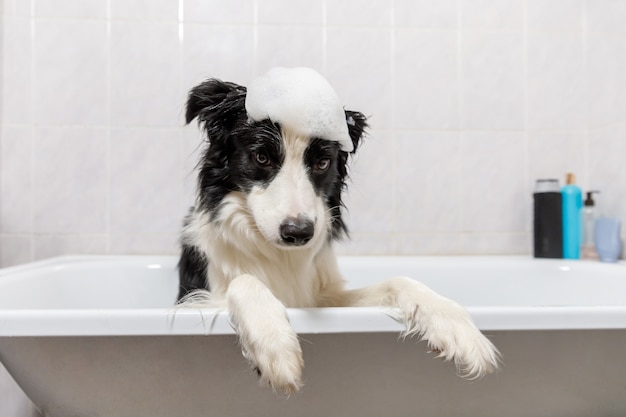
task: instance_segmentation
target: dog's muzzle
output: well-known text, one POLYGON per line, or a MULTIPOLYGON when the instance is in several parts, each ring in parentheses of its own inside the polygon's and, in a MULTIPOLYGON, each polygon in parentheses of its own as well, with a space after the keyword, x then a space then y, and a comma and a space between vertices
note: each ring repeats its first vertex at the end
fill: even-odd
POLYGON ((287 217, 281 224, 279 230, 280 231, 281 243, 285 245, 298 246, 304 245, 312 239, 315 231, 315 226, 312 220, 302 215, 298 215, 298 217, 287 217))

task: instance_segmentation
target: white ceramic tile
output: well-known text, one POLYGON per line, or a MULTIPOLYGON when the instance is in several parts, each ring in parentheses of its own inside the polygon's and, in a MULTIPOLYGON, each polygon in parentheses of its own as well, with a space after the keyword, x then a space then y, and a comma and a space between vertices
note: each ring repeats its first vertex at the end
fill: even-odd
POLYGON ((179 126, 182 122, 182 111, 186 92, 181 86, 182 66, 180 60, 180 47, 178 25, 165 23, 143 23, 113 22, 111 26, 111 125, 116 126, 148 126, 171 127, 179 126))
POLYGON ((622 33, 626 32, 626 28, 624 24, 626 20, 626 2, 618 0, 586 0, 587 29, 591 32, 609 32, 622 33))
POLYGON ((326 2, 326 24, 343 27, 350 26, 384 26, 389 27, 391 20, 391 0, 375 0, 356 4, 351 0, 334 0, 326 2))
POLYGON ((174 233, 168 234, 121 234, 123 235, 113 234, 111 237, 111 244, 110 253, 115 254, 140 254, 163 255, 175 255, 179 253, 179 247, 178 234, 174 233))
POLYGON ((199 163, 204 151, 204 136, 198 129, 194 122, 192 125, 185 127, 182 134, 182 165, 183 187, 183 205, 185 208, 193 206, 195 201, 197 178, 197 171, 199 163))
POLYGON ((2 12, 5 16, 16 17, 31 17, 32 2, 28 1, 20 0, 3 0, 2 5, 2 12))
POLYGON ((552 0, 548 1, 542 0, 527 0, 527 8, 528 30, 557 30, 578 31, 582 31, 583 20, 584 0, 552 0))
POLYGON ((32 50, 30 24, 30 19, 26 18, 4 16, 2 22, 4 32, 2 38, 2 52, 3 62, 1 74, 2 86, 2 122, 7 123, 28 124, 31 120, 31 99, 32 83, 31 76, 32 50))
POLYGON ((437 132, 433 133, 417 132, 401 132, 396 135, 395 157, 394 159, 397 195, 395 231, 400 233, 423 232, 453 232, 461 230, 461 194, 460 173, 461 153, 459 136, 458 132, 437 132))
POLYGON ((52 17, 75 18, 96 18, 103 19, 107 17, 107 2, 100 0, 34 0, 34 17, 52 17))
POLYGON ((33 215, 34 233, 104 233, 106 226, 107 185, 107 130, 103 128, 62 128, 35 128, 33 139, 33 215))
POLYGON ((88 254, 102 254, 106 253, 106 247, 107 239, 105 235, 36 235, 34 238, 34 259, 36 260, 65 255, 88 254))
POLYGON ((462 127, 469 129, 522 129, 524 125, 524 101, 523 38, 521 33, 473 32, 468 32, 463 34, 462 49, 462 73, 461 77, 462 93, 462 127))
POLYGON ((532 129, 568 129, 585 128, 587 124, 587 94, 585 70, 583 56, 583 40, 581 35, 574 35, 559 33, 536 33, 530 32, 528 36, 528 127, 532 129))
POLYGON ((129 19, 148 20, 171 21, 178 21, 178 10, 179 1, 173 0, 110 0, 111 16, 114 19, 129 19))
POLYGON ((394 103, 395 127, 413 129, 453 129, 459 127, 458 85, 457 32, 430 32, 400 29, 395 31, 395 51, 394 62, 395 70, 393 75, 395 99, 394 103))
POLYGON ((102 125, 108 122, 108 76, 107 71, 108 55, 106 22, 95 20, 36 20, 34 34, 34 94, 37 99, 33 103, 33 122, 48 125, 82 125, 95 124, 102 125))
POLYGON ((562 180, 564 171, 575 171, 581 186, 602 189, 597 202, 606 214, 626 219, 623 200, 626 108, 626 48, 620 33, 626 32, 623 3, 610 0, 515 0, 504 2, 497 0, 381 0, 358 5, 345 1, 256 1, 258 29, 253 28, 255 0, 228 2, 189 0, 183 1, 184 31, 178 26, 179 1, 111 1, 112 22, 110 42, 103 17, 106 2, 66 0, 56 2, 4 0, 3 11, 2 123, 0 226, 3 263, 11 265, 51 254, 105 247, 110 253, 176 253, 179 227, 195 192, 196 146, 201 140, 191 125, 181 133, 176 129, 114 129, 116 150, 108 167, 105 129, 35 129, 31 183, 31 112, 36 124, 88 124, 124 126, 180 126, 186 92, 199 81, 212 75, 243 84, 272 65, 310 65, 327 75, 347 107, 372 116, 373 133, 358 153, 348 190, 346 218, 355 240, 338 246, 338 252, 348 254, 502 254, 530 252, 529 218, 533 178, 556 175, 562 180), (462 133, 462 152, 452 150, 455 132, 408 132, 389 129, 521 129, 519 71, 524 6, 527 14, 528 138, 516 133, 462 133), (31 51, 31 4, 38 19, 34 20, 35 49, 31 51), (585 18, 590 35, 584 40, 580 31, 585 18), (460 176, 459 189, 457 198, 454 180, 460 176), (426 149, 429 136, 437 139, 426 149), (393 19, 396 28, 385 29, 393 19), (108 84, 109 59, 112 83, 108 84), (36 77, 30 80, 31 63, 36 77))
POLYGON ((355 233, 390 233, 393 229, 393 201, 394 195, 393 172, 393 138, 388 131, 373 131, 371 135, 359 149, 350 163, 347 193, 344 193, 344 201, 347 208, 344 212, 345 219, 349 229, 355 233))
POLYGON ((509 0, 505 1, 499 0, 461 0, 462 28, 472 30, 494 30, 521 31, 523 28, 524 4, 524 0, 509 0))
POLYGON ((367 256, 365 255, 375 256, 394 255, 396 252, 394 238, 388 234, 370 234, 352 233, 349 239, 344 240, 335 244, 335 250, 338 256, 367 256))
POLYGON ((390 62, 391 58, 390 30, 350 28, 328 28, 327 33, 327 40, 326 77, 341 99, 346 109, 357 110, 370 117, 369 124, 377 129, 390 128, 392 120, 391 109, 391 97, 392 91, 390 62))
POLYGON ((168 233, 177 232, 181 226, 184 213, 182 205, 181 146, 180 130, 175 129, 121 128, 114 128, 111 132, 111 232, 115 234, 168 233))
POLYGON ((526 230, 528 213, 531 196, 526 185, 525 160, 524 156, 526 146, 523 134, 510 132, 468 132, 462 134, 462 185, 463 229, 470 232, 517 232, 526 230))
POLYGON ((589 35, 587 39, 587 61, 588 75, 587 80, 589 88, 588 106, 589 112, 589 127, 601 127, 613 123, 626 121, 626 94, 622 94, 626 89, 626 44, 622 37, 610 35, 589 35))
POLYGON ((183 80, 183 86, 186 91, 208 78, 217 78, 245 85, 253 77, 254 59, 254 35, 252 26, 226 26, 190 24, 185 26, 185 33, 183 51, 183 63, 184 67, 183 80))
POLYGON ((254 16, 253 0, 231 0, 227 1, 215 0, 183 0, 183 13, 185 22, 195 22, 217 24, 252 23, 254 16))
POLYGON ((396 27, 401 26, 419 28, 442 29, 453 29, 458 28, 459 18, 459 0, 440 0, 436 1, 426 0, 396 0, 393 5, 394 9, 394 22, 396 27))
POLYGON ((456 255, 463 254, 465 249, 464 244, 465 241, 463 235, 458 233, 444 234, 425 234, 421 233, 409 235, 402 234, 396 236, 396 254, 404 256, 429 255, 456 255))
POLYGON ((531 237, 529 233, 471 233, 463 235, 464 245, 463 254, 470 255, 510 255, 531 254, 531 237))
POLYGON ((5 233, 28 233, 32 231, 32 184, 30 168, 31 164, 31 129, 27 127, 16 127, 4 126, 1 131, 2 137, 0 153, 0 182, 1 186, 0 215, 0 232, 5 233))
POLYGON ((262 25, 267 24, 302 25, 321 25, 323 22, 323 0, 292 0, 288 2, 281 0, 264 0, 262 1, 257 1, 257 9, 258 23, 262 25))
POLYGON ((288 67, 299 66, 306 66, 321 71, 323 66, 323 56, 324 52, 323 41, 323 31, 322 27, 276 26, 259 26, 258 33, 256 72, 260 74, 264 73, 270 68, 276 66, 284 66, 288 67))
POLYGON ((193 174, 204 151, 205 147, 208 143, 205 132, 197 124, 195 120, 188 125, 181 128, 183 145, 182 144, 183 175, 193 174))
POLYGON ((597 213, 606 216, 620 218, 623 224, 622 229, 624 234, 626 227, 626 201, 623 196, 626 188, 626 164, 624 164, 624 155, 626 155, 626 126, 622 124, 600 129, 595 129, 590 132, 588 153, 589 161, 589 185, 594 189, 598 189, 601 193, 598 197, 597 213))
POLYGON ((584 188, 588 186, 587 181, 587 172, 585 158, 586 133, 574 132, 565 133, 557 132, 532 132, 528 132, 529 149, 529 178, 531 182, 528 187, 533 187, 536 179, 543 178, 554 178, 559 180, 560 185, 564 185, 566 173, 570 172, 576 175, 578 184, 584 188))
POLYGON ((27 263, 32 261, 32 239, 30 236, 22 235, 0 235, 0 246, 2 250, 0 254, 0 267, 7 267, 27 263))

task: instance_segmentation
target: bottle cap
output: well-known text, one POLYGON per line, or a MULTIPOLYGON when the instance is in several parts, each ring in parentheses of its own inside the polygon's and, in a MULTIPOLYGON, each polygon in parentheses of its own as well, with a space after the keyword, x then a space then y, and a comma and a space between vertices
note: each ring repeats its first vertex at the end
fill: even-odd
POLYGON ((591 191, 587 191, 586 194, 586 198, 584 202, 584 206, 588 207, 592 207, 595 205, 595 201, 593 199, 593 194, 595 193, 599 193, 599 191, 595 190, 591 191))
POLYGON ((574 185, 575 183, 575 175, 572 173, 567 173, 566 176, 566 185, 574 185))
POLYGON ((537 179, 536 182, 534 191, 535 193, 554 192, 559 192, 560 188, 558 179, 537 179))

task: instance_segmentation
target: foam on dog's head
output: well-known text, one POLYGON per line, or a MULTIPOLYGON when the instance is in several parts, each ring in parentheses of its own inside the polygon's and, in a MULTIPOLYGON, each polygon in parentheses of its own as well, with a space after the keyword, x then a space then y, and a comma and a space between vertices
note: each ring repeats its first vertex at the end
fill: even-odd
POLYGON ((248 86, 245 105, 249 117, 255 121, 269 119, 286 127, 293 130, 298 134, 339 142, 343 151, 349 152, 353 151, 353 144, 348 131, 344 110, 335 91, 325 79, 313 69, 301 67, 295 68, 275 67, 262 76, 252 81, 248 86))

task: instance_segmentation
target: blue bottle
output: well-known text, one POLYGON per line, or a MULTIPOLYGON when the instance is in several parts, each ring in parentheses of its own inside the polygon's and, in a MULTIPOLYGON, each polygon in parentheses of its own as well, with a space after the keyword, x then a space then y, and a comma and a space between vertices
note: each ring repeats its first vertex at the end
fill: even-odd
POLYGON ((566 185, 561 188, 562 202, 563 240, 563 257, 567 259, 580 259, 580 249, 582 242, 582 192, 580 188, 575 185, 575 177, 573 173, 568 173, 566 179, 566 185))

